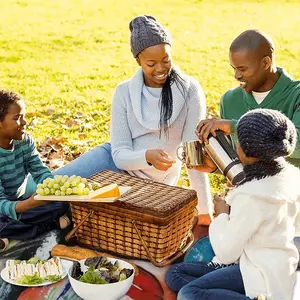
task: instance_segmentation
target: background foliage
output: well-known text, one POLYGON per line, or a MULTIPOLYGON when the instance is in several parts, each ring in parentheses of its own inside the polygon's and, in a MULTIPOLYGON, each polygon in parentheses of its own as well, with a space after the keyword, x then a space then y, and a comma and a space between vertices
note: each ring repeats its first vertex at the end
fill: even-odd
MULTIPOLYGON (((65 160, 70 160, 92 147, 109 140, 110 104, 114 88, 119 82, 128 78, 136 71, 137 65, 130 52, 128 23, 137 14, 152 14, 169 29, 173 37, 173 54, 175 62, 187 73, 194 76, 201 82, 206 94, 209 115, 218 115, 220 96, 228 89, 236 85, 228 59, 228 49, 231 42, 239 33, 250 28, 257 28, 265 31, 272 36, 277 47, 277 63, 299 79, 300 71, 298 59, 300 52, 300 37, 297 33, 300 23, 299 13, 300 5, 299 1, 241 1, 153 0, 149 1, 133 0, 53 0, 49 1, 35 0, 6 0, 0 2, 0 88, 12 89, 24 95, 27 105, 29 130, 39 142, 40 150, 48 163, 52 161, 51 167, 57 167, 65 160)), ((220 182, 214 179, 212 184, 214 188, 219 186, 220 182)))

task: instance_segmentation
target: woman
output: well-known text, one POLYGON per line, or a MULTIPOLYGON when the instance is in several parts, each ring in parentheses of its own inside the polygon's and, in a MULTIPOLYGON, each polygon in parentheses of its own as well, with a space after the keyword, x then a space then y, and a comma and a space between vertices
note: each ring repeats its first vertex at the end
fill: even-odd
POLYGON ((247 299, 287 300, 293 299, 293 291, 296 278, 296 270, 299 257, 297 249, 293 243, 293 239, 300 224, 300 190, 299 186, 300 170, 286 162, 285 157, 291 155, 295 149, 297 138, 297 132, 293 123, 279 111, 266 109, 255 109, 242 116, 238 123, 237 128, 238 143, 237 150, 239 157, 244 166, 244 171, 246 175, 245 181, 237 187, 228 195, 227 202, 231 208, 222 200, 215 201, 215 209, 217 217, 212 221, 209 231, 210 241, 216 256, 211 263, 201 262, 183 263, 172 266, 168 271, 166 279, 168 286, 174 291, 179 292, 177 300, 194 300, 201 299, 214 300, 221 299, 225 300, 234 299, 238 300, 247 299))
MULTIPOLYGON (((132 78, 118 85, 114 93, 111 116, 111 142, 97 147, 69 164, 58 170, 53 174, 79 175, 85 177, 105 169, 127 173, 138 177, 151 179, 175 186, 180 175, 181 163, 176 156, 177 147, 183 142, 197 139, 195 132, 196 127, 200 120, 206 117, 205 97, 201 86, 195 80, 184 74, 177 68, 173 64, 171 53, 171 37, 165 28, 152 16, 142 15, 135 18, 130 22, 131 41, 131 51, 140 68, 132 78)), ((210 224, 211 200, 207 175, 201 173, 194 170, 187 170, 191 185, 197 192, 199 201, 198 210, 200 214, 199 223, 210 224)))

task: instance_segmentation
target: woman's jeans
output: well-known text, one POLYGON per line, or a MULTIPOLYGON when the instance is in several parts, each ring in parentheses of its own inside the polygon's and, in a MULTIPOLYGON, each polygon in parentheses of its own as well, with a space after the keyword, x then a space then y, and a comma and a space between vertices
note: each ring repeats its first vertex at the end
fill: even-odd
POLYGON ((224 266, 210 262, 200 262, 188 263, 184 262, 171 266, 166 275, 166 283, 173 291, 178 292, 177 300, 221 300, 236 300, 251 299, 245 296, 245 291, 242 276, 240 270, 239 265, 224 266))
MULTIPOLYGON (((55 175, 66 175, 70 176, 75 175, 87 178, 88 177, 98 172, 105 170, 109 170, 121 173, 124 172, 117 168, 113 160, 111 153, 111 143, 105 143, 85 153, 76 159, 67 164, 60 168, 53 171, 52 173, 55 175)), ((27 187, 26 193, 33 194, 36 190, 36 185, 31 176, 28 176, 27 187)))

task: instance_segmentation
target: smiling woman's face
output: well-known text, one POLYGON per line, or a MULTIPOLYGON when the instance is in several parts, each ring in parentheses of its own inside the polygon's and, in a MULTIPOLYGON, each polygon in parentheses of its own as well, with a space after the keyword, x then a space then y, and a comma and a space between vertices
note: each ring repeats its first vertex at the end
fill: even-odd
POLYGON ((170 71, 171 71, 172 65, 171 46, 168 44, 157 44, 159 45, 152 46, 145 49, 138 55, 137 62, 142 68, 144 75, 145 85, 152 87, 161 88, 164 84, 170 71))

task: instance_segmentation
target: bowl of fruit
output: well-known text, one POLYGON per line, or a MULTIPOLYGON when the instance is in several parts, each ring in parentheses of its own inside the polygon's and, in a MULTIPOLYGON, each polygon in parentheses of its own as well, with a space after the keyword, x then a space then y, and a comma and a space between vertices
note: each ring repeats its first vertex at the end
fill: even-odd
POLYGON ((70 177, 66 175, 55 175, 54 178, 46 178, 42 183, 37 185, 36 196, 33 198, 37 200, 58 201, 83 201, 106 202, 114 202, 117 198, 130 189, 130 187, 126 186, 119 186, 116 184, 111 184, 101 187, 100 183, 94 182, 90 182, 85 178, 78 176, 74 175, 70 177))
POLYGON ((134 273, 134 269, 132 265, 120 259, 109 258, 102 256, 94 257, 74 262, 72 267, 69 269, 68 276, 71 286, 77 295, 86 300, 102 299, 109 300, 115 300, 119 299, 127 293, 133 283, 134 273))

